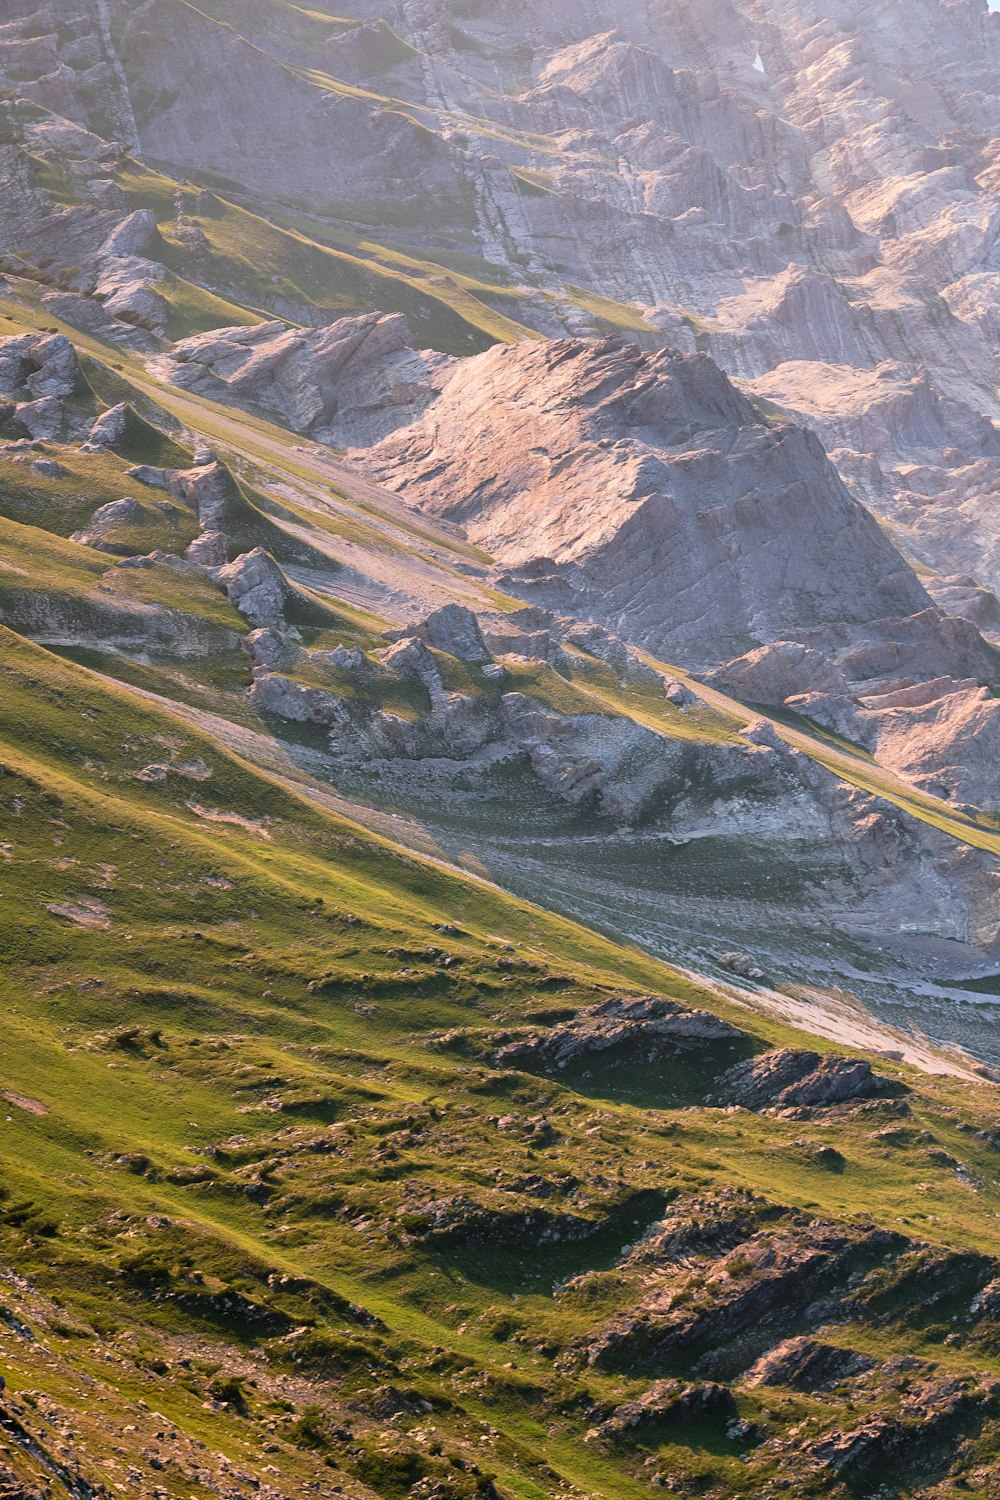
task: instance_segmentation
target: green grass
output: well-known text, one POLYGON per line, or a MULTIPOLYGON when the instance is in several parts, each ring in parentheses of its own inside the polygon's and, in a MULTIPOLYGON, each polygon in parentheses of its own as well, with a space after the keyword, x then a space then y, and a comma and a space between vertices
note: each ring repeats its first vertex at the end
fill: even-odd
MULTIPOLYGON (((460 538, 353 484, 347 468, 304 452, 278 427, 157 386, 135 360, 80 337, 95 395, 136 405, 125 457, 53 450, 66 472, 45 482, 7 456, 0 471, 0 613, 24 633, 0 629, 0 898, 3 920, 5 1042, 0 1080, 0 1259, 27 1282, 4 1280, 2 1302, 37 1335, 30 1344, 0 1315, 0 1372, 43 1446, 57 1441, 32 1399, 57 1403, 84 1472, 127 1477, 155 1441, 146 1422, 176 1424, 179 1465, 161 1471, 170 1497, 217 1492, 219 1453, 258 1475, 263 1451, 289 1494, 334 1481, 350 1493, 488 1495, 487 1474, 501 1496, 644 1496, 658 1474, 692 1494, 771 1498, 783 1484, 810 1500, 851 1500, 801 1452, 811 1437, 898 1410, 896 1376, 865 1396, 746 1387, 729 1352, 736 1409, 762 1430, 759 1445, 729 1438, 714 1420, 655 1426, 617 1442, 587 1438, 602 1415, 648 1388, 650 1374, 588 1367, 582 1345, 642 1303, 649 1286, 623 1252, 670 1203, 741 1187, 785 1209, 850 1227, 872 1221, 923 1246, 899 1255, 822 1336, 884 1357, 914 1355, 959 1376, 1000 1375, 996 1326, 972 1319, 961 1261, 944 1297, 914 1305, 911 1266, 963 1253, 996 1254, 996 1088, 879 1061, 878 1068, 907 1082, 909 1115, 845 1110, 798 1120, 712 1106, 721 1058, 699 1050, 661 1068, 596 1065, 549 1078, 495 1067, 497 1038, 619 994, 659 994, 721 1014, 745 1032, 744 1051, 809 1044, 800 1030, 730 1003, 686 973, 360 826, 296 760, 302 747, 269 739, 267 769, 249 732, 264 732, 246 697, 250 669, 235 641, 246 625, 207 578, 165 567, 128 570, 65 539, 96 505, 129 491, 122 472, 134 460, 186 464, 192 431, 243 457, 246 470, 231 496, 238 533, 314 563, 331 538, 433 565, 484 602, 515 607, 489 590, 484 556, 460 538), (459 1195, 481 1230, 434 1238, 430 1204, 459 1195), (152 621, 183 632, 149 647, 152 621), (24 636, 66 639, 58 655, 24 636)), ((674 741, 733 745, 754 709, 689 681, 699 702, 679 711, 653 683, 626 682, 587 652, 569 651, 565 668, 512 661, 507 685, 564 715, 624 716, 674 741)), ((787 719, 779 731, 818 762, 965 842, 997 848, 997 828, 953 813, 806 721, 787 719)), ((323 600, 306 592, 305 644, 379 649, 386 621, 336 597, 337 571, 323 600)), ((662 1272, 688 1307, 710 1301, 711 1255, 662 1272)), ((1000 1448, 996 1414, 987 1414, 968 1449, 966 1495, 1000 1448)), ((448 689, 488 699, 501 692, 479 670, 437 655, 448 689)), ((378 704, 406 714, 424 707, 421 695, 383 681, 378 704)), ((5 327, 48 325, 42 312, 4 300, 5 327)), ((2 1459, 37 1488, 35 1461, 22 1448, 2 1459)), ((702 1376, 697 1348, 662 1372, 702 1376)), ((942 1477, 940 1468, 896 1486, 907 1497, 942 1477)))

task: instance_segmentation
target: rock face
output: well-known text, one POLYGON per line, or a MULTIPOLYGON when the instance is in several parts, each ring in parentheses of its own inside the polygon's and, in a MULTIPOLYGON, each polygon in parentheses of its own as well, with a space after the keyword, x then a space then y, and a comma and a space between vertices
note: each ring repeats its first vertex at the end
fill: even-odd
POLYGON ((876 1074, 867 1060, 842 1058, 805 1051, 780 1050, 738 1065, 721 1080, 720 1099, 752 1109, 772 1108, 823 1107, 858 1100, 899 1097, 907 1092, 905 1086, 876 1074))
POLYGON ((582 1012, 571 1021, 501 1046, 495 1057, 499 1065, 526 1069, 563 1070, 593 1061, 604 1067, 663 1062, 687 1051, 695 1053, 721 1045, 731 1047, 745 1040, 737 1028, 706 1012, 686 1010, 676 1002, 655 998, 639 998, 625 1001, 611 1000, 582 1012))
POLYGON ((494 349, 459 366, 424 419, 378 445, 366 459, 374 475, 432 513, 460 523, 510 571, 516 588, 541 602, 583 610, 660 655, 702 664, 726 659, 765 641, 792 638, 843 622, 860 625, 927 610, 928 596, 864 510, 849 497, 815 440, 800 429, 768 423, 705 356, 642 352, 636 345, 609 339, 597 345, 568 341, 494 349))
POLYGON ((91 427, 85 441, 81 446, 81 452, 99 452, 116 449, 124 439, 128 429, 130 412, 129 404, 122 402, 108 409, 97 417, 91 427))
POLYGON ((339 446, 372 443, 417 416, 433 397, 433 374, 441 358, 419 352, 413 347, 408 323, 401 315, 371 315, 337 321, 326 328, 303 330, 273 321, 252 326, 219 329, 181 341, 155 367, 177 386, 218 399, 229 399, 274 414, 294 429, 339 446))
POLYGON ((417 627, 416 634, 436 648, 468 662, 482 663, 490 661, 490 653, 486 646, 477 618, 471 610, 458 604, 448 604, 431 613, 421 625, 417 627))
POLYGON ((858 1352, 804 1337, 798 1337, 778 1344, 759 1360, 747 1374, 746 1383, 752 1386, 786 1386, 808 1392, 838 1384, 851 1377, 874 1369, 877 1361, 858 1352))
POLYGON ((225 590, 230 600, 245 618, 258 628, 274 629, 285 625, 285 607, 290 596, 289 587, 280 568, 261 546, 236 558, 233 562, 215 570, 212 576, 225 590))

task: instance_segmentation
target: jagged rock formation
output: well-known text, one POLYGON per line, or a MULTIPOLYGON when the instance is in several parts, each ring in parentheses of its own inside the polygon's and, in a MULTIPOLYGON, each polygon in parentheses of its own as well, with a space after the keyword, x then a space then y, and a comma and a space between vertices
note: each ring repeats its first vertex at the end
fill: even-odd
POLYGON ((373 443, 420 413, 433 396, 435 373, 441 358, 414 350, 407 322, 401 315, 374 315, 344 319, 318 330, 299 330, 274 321, 251 326, 217 330, 182 341, 153 366, 175 385, 218 399, 228 399, 277 415, 286 425, 336 445, 373 443))
POLYGON ((906 1091, 898 1083, 875 1074, 868 1060, 822 1057, 816 1053, 782 1050, 739 1064, 722 1079, 720 1098, 753 1109, 770 1108, 824 1107, 849 1101, 898 1097, 906 1091))
POLYGON ((458 522, 507 567, 517 587, 543 603, 575 607, 661 654, 704 663, 737 655, 741 647, 842 622, 865 624, 926 609, 928 597, 862 508, 850 499, 815 440, 796 428, 770 425, 704 355, 646 354, 634 345, 612 339, 596 345, 570 342, 499 348, 461 364, 423 420, 384 441, 365 458, 370 471, 424 509, 458 522))
POLYGON ((257 628, 274 629, 285 624, 285 611, 291 592, 280 568, 262 547, 258 547, 214 571, 213 577, 225 590, 230 600, 245 618, 257 628))
POLYGON ((654 998, 639 998, 632 1000, 612 1000, 580 1013, 573 1020, 538 1033, 506 1043, 496 1053, 497 1064, 528 1070, 563 1070, 597 1062, 605 1067, 663 1063, 694 1047, 704 1059, 706 1048, 731 1049, 745 1039, 737 1029, 712 1014, 689 1011, 672 1002, 654 998))
POLYGON ((18 334, 0 341, 0 427, 10 436, 43 441, 71 436, 81 417, 66 404, 83 395, 84 384, 75 349, 64 334, 18 334))

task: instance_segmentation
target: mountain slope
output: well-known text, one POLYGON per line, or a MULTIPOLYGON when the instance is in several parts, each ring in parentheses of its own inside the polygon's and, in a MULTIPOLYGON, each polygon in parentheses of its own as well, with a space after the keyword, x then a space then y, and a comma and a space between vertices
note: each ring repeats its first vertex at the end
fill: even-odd
POLYGON ((282 0, 10 0, 0 19, 0 893, 6 1033, 0 1072, 0 1498, 427 1500, 634 1500, 659 1490, 717 1500, 996 1500, 1000 1446, 997 945, 1000 940, 1000 722, 995 584, 997 22, 978 1, 740 0, 629 7, 603 0, 354 0, 347 16, 282 0))

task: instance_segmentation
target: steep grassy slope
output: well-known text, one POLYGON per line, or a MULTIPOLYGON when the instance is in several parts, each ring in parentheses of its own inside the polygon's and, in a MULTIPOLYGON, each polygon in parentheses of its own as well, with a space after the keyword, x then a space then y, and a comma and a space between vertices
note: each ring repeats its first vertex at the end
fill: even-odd
MULTIPOLYGON (((720 1061, 708 1048, 654 1069, 607 1070, 566 1083, 495 1066, 487 1038, 637 989, 718 1010, 720 1002, 666 968, 382 843, 250 768, 209 737, 5 631, 0 699, 7 1023, 2 1083, 9 1110, 0 1140, 0 1248, 8 1266, 2 1327, 4 1463, 27 1482, 83 1493, 124 1482, 134 1494, 242 1494, 253 1479, 273 1492, 408 1494, 639 1494, 658 1476, 698 1494, 770 1494, 792 1477, 801 1494, 849 1494, 820 1453, 824 1434, 863 1418, 889 1424, 905 1393, 894 1368, 975 1381, 941 1430, 968 1433, 953 1477, 963 1493, 988 1496, 996 1425, 982 1376, 999 1372, 989 1312, 969 1310, 991 1271, 997 1208, 992 1088, 908 1074, 913 1100, 768 1117, 706 1105, 720 1061), (790 1319, 772 1311, 748 1341, 734 1310, 726 1375, 735 1396, 685 1422, 660 1390, 661 1416, 620 1427, 612 1414, 660 1378, 713 1368, 708 1324, 686 1352, 606 1366, 588 1352, 597 1334, 648 1294, 648 1274, 620 1249, 659 1219, 737 1187, 864 1242, 871 1221, 890 1231, 871 1271, 862 1245, 847 1302, 790 1319), (739 1372, 784 1333, 811 1332, 833 1319, 832 1342, 890 1363, 878 1392, 745 1386, 739 1372)), ((899 1473, 895 1493, 911 1493, 954 1467, 950 1437, 899 1473)), ((738 1047, 756 1051, 790 1036, 757 1018, 738 1047)), ((753 1286, 752 1256, 731 1258, 727 1287, 753 1286)))

